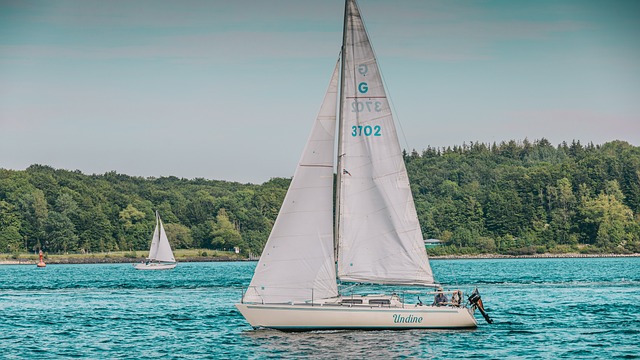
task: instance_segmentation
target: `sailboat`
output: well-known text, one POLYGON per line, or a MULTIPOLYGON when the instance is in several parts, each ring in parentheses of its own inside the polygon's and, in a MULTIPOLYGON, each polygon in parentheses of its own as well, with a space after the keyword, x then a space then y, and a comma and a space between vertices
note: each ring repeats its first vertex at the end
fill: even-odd
POLYGON ((143 262, 134 266, 138 270, 161 270, 172 269, 176 267, 177 263, 175 259, 168 239, 158 212, 156 210, 156 224, 152 240, 148 258, 143 262))
POLYGON ((474 317, 475 304, 464 304, 458 291, 458 302, 444 302, 436 304, 405 303, 405 296, 410 292, 372 295, 355 294, 343 295, 338 289, 338 283, 364 283, 428 289, 427 294, 436 294, 430 287, 439 287, 434 278, 426 251, 393 118, 376 59, 355 0, 347 0, 345 6, 343 42, 339 60, 334 69, 327 92, 278 215, 249 285, 236 307, 253 328, 261 327, 293 331, 335 329, 475 328, 478 324, 474 317), (337 184, 334 192, 334 167, 337 184))

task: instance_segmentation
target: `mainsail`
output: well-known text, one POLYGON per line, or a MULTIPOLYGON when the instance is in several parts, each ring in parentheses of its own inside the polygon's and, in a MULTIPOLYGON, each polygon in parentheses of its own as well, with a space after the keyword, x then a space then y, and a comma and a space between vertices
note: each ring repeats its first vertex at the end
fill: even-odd
POLYGON ((338 65, 336 65, 324 100, 273 228, 256 268, 254 275, 244 298, 246 302, 276 303, 333 297, 338 295, 337 289, 333 248, 333 169, 338 78, 338 65))
POLYGON ((344 281, 389 284, 433 284, 434 280, 427 256, 393 119, 375 56, 355 1, 347 1, 345 13, 345 31, 343 48, 341 126, 338 168, 339 187, 338 224, 338 278, 344 281))

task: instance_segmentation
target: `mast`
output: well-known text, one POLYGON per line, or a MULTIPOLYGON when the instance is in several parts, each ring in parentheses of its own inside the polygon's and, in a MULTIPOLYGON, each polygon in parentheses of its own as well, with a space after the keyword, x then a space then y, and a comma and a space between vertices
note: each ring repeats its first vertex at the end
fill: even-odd
POLYGON ((162 237, 163 228, 159 214, 158 210, 156 210, 156 222, 159 229, 158 244, 158 249, 160 246, 160 240, 162 237))
POLYGON ((336 179, 336 190, 334 206, 335 206, 334 239, 334 251, 335 259, 337 262, 338 256, 340 221, 340 199, 342 183, 343 168, 342 164, 343 150, 343 132, 342 128, 343 120, 344 91, 345 67, 345 62, 344 57, 347 34, 348 12, 348 4, 350 0, 346 0, 345 3, 343 33, 343 38, 340 57, 341 65, 340 85, 338 94, 339 98, 339 109, 337 126, 338 132, 338 139, 336 179))

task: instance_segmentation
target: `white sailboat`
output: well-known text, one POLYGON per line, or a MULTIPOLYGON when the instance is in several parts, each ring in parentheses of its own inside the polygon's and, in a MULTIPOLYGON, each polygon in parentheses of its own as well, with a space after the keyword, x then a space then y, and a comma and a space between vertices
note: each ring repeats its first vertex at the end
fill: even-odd
POLYGON ((148 258, 142 263, 134 265, 137 270, 161 270, 172 269, 176 267, 177 263, 175 259, 168 239, 158 212, 156 210, 156 224, 152 240, 148 258))
POLYGON ((406 304, 402 295, 340 295, 337 281, 405 286, 436 286, 425 248, 393 119, 377 63, 355 0, 346 0, 341 58, 334 70, 330 84, 274 226, 256 268, 250 284, 237 307, 253 328, 265 327, 286 330, 350 329, 467 328, 477 327, 473 312, 476 306, 463 306, 462 302, 433 305, 406 304), (334 159, 337 165, 337 187, 334 195, 334 159), (333 155, 337 140, 338 156, 333 155))

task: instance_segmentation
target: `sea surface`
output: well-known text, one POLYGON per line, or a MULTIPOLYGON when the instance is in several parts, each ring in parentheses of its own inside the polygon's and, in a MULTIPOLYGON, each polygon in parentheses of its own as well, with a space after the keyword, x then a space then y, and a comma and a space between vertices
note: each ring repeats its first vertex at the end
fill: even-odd
MULTIPOLYGON (((469 292, 478 286, 486 308, 495 321, 491 326, 476 312, 479 326, 476 330, 338 331, 290 333, 273 330, 253 330, 234 307, 251 278, 256 262, 180 263, 176 269, 167 271, 136 271, 131 264, 51 265, 39 270, 35 265, 0 265, 0 359, 92 358, 99 359, 179 358, 184 359, 233 359, 294 358, 298 359, 383 358, 457 359, 544 358, 640 358, 640 258, 582 258, 578 259, 529 259, 431 260, 432 267, 439 281, 469 292)), ((363 287, 355 291, 376 292, 380 289, 363 287)))

